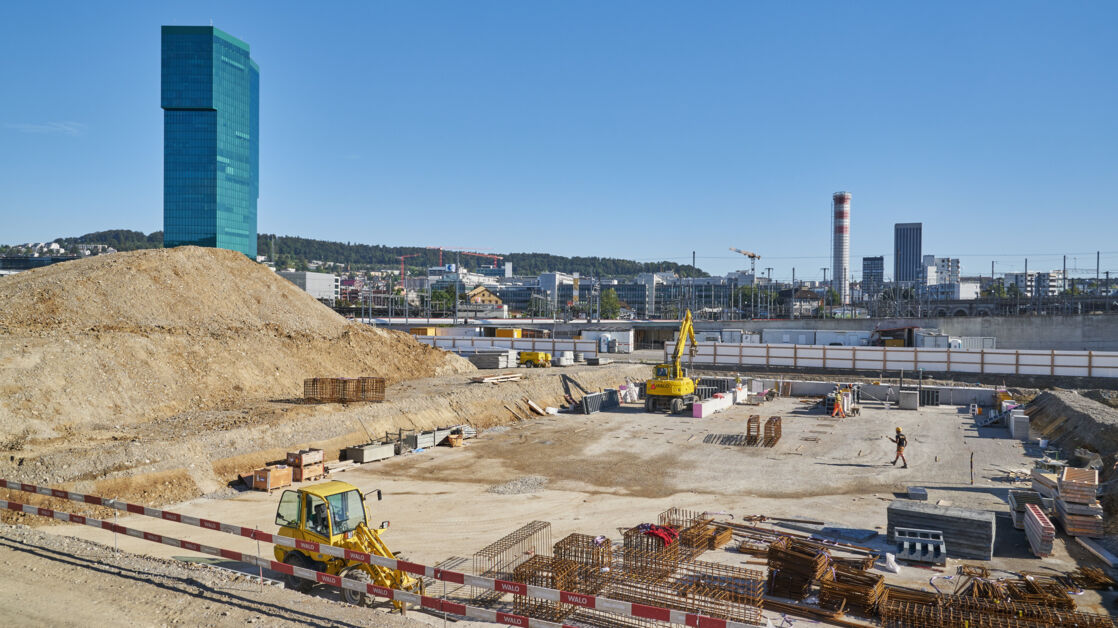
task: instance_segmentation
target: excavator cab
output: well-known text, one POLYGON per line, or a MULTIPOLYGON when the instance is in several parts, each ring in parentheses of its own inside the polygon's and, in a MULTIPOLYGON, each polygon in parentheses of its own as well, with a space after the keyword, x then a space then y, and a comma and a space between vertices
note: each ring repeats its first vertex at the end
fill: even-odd
MULTIPOLYGON (((390 525, 386 520, 376 528, 371 528, 367 521, 366 497, 375 494, 378 501, 383 497, 379 490, 365 494, 349 483, 337 481, 330 481, 294 490, 286 490, 281 496, 276 515, 279 535, 390 558, 396 558, 380 538, 390 525)), ((422 583, 401 571, 345 559, 304 549, 297 549, 276 545, 274 551, 277 560, 293 566, 306 568, 351 579, 361 580, 389 588, 421 592, 422 583)), ((366 593, 342 589, 343 596, 350 604, 363 605, 372 598, 366 593)), ((314 582, 288 575, 285 582, 289 588, 305 591, 312 587, 314 582)), ((395 603, 399 609, 405 610, 401 603, 395 603)))

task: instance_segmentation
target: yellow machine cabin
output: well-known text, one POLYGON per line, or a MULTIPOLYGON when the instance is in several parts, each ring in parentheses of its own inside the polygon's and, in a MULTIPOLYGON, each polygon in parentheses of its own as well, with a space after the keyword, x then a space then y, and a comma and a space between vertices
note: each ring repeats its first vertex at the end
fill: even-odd
MULTIPOLYGON (((281 496, 276 515, 280 535, 389 558, 396 558, 380 538, 388 526, 388 522, 382 522, 380 527, 373 528, 368 525, 365 495, 352 485, 342 481, 329 481, 295 490, 286 490, 281 496)), ((422 593, 422 582, 400 571, 353 561, 320 553, 280 546, 276 546, 274 552, 277 560, 296 567, 311 569, 346 578, 365 581, 388 588, 401 589, 422 593)), ((351 604, 361 605, 371 601, 370 597, 365 593, 342 589, 344 599, 351 604)), ((309 590, 314 582, 289 576, 285 578, 287 587, 303 591, 309 590)), ((375 493, 379 501, 381 494, 378 489, 375 493)), ((399 609, 405 610, 401 604, 395 603, 399 609)))
POLYGON ((697 401, 695 380, 687 377, 681 362, 684 345, 690 341, 692 359, 695 348, 695 338, 691 313, 689 309, 681 322, 678 339, 673 352, 671 363, 657 365, 654 369, 654 377, 645 382, 645 410, 649 412, 668 411, 674 414, 680 413, 691 404, 697 401))
POLYGON ((535 367, 540 368, 552 366, 552 356, 549 352, 529 351, 523 351, 518 353, 518 359, 519 365, 530 367, 535 367))

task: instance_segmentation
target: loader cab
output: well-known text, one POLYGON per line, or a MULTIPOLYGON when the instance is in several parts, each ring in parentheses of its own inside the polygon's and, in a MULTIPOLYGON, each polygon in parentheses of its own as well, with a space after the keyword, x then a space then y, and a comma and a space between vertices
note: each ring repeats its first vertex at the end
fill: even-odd
POLYGON ((280 527, 279 534, 301 540, 314 541, 334 545, 350 537, 360 524, 368 524, 364 495, 355 487, 345 482, 331 481, 297 490, 286 490, 281 496, 276 515, 276 525, 280 527))

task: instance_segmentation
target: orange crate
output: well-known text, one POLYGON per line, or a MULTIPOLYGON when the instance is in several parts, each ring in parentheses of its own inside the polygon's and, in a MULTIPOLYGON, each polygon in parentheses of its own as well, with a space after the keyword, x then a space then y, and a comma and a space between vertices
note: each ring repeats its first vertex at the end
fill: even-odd
POLYGON ((293 480, 299 482, 305 482, 314 480, 325 476, 324 463, 319 462, 299 467, 292 467, 293 471, 293 480))
POLYGON ((253 488, 256 490, 261 490, 270 492, 275 489, 292 485, 292 467, 285 465, 275 465, 255 470, 253 474, 253 488))

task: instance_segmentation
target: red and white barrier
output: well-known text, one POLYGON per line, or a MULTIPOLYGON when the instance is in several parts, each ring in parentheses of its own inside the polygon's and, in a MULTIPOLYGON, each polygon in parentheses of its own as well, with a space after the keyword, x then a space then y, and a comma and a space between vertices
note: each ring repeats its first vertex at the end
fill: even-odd
MULTIPOLYGON (((36 494, 104 507, 244 537, 281 546, 340 557, 351 561, 381 566, 447 582, 579 606, 633 618, 658 620, 698 628, 750 628, 749 624, 670 609, 461 573, 308 541, 298 540, 253 529, 101 497, 0 479, 0 488, 36 494)), ((101 528, 141 539, 266 567, 278 572, 390 599, 472 618, 531 628, 561 628, 561 624, 449 602, 400 590, 390 589, 260 558, 253 555, 199 544, 141 531, 85 516, 0 500, 0 508, 101 528)))

